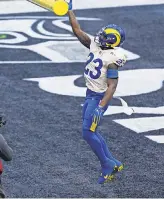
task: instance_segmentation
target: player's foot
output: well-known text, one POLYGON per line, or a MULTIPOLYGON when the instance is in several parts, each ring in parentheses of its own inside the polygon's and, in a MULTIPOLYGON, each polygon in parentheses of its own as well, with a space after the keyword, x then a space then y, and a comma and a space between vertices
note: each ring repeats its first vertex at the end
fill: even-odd
POLYGON ((122 171, 124 168, 124 166, 121 162, 114 158, 111 159, 116 163, 116 170, 114 171, 118 172, 122 171))
POLYGON ((119 172, 123 170, 124 169, 124 165, 122 163, 121 165, 117 167, 117 171, 119 172))
POLYGON ((108 182, 114 179, 114 173, 117 171, 114 171, 118 168, 117 167, 114 161, 110 160, 109 160, 104 164, 102 166, 102 172, 98 180, 98 184, 103 184, 108 182))

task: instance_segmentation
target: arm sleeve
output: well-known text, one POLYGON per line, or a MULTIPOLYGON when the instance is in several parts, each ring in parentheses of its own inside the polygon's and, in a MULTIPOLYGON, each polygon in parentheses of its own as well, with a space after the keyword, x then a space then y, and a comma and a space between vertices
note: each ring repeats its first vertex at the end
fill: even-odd
POLYGON ((107 78, 113 79, 117 79, 119 77, 118 70, 116 69, 110 69, 110 67, 107 71, 107 78))
POLYGON ((0 158, 1 158, 5 161, 11 161, 12 160, 12 156, 13 152, 12 150, 8 145, 6 141, 2 135, 0 133, 0 158))

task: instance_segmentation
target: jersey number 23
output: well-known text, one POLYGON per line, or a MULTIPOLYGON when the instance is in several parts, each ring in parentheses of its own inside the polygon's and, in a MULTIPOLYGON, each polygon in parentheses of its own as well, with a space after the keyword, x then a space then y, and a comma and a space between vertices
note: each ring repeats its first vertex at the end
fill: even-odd
POLYGON ((103 66, 103 64, 102 60, 98 58, 96 59, 94 59, 94 55, 95 54, 91 53, 89 54, 89 58, 87 62, 86 63, 86 67, 84 72, 87 76, 88 75, 93 79, 98 79, 101 75, 101 70, 103 66), (98 63, 98 64, 95 68, 95 73, 92 72, 94 71, 90 71, 87 67, 87 65, 91 63, 92 62, 96 64, 98 63))

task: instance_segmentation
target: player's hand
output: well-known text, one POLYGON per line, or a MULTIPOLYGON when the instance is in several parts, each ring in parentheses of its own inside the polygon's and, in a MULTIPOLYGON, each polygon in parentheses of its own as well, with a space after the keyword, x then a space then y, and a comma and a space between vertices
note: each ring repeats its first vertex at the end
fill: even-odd
POLYGON ((104 113, 104 109, 102 107, 98 106, 94 111, 93 113, 92 120, 92 124, 90 128, 91 131, 94 132, 95 132, 97 127, 100 123, 101 119, 102 118, 104 113))
POLYGON ((69 7, 69 10, 72 10, 72 0, 64 0, 68 3, 69 7))

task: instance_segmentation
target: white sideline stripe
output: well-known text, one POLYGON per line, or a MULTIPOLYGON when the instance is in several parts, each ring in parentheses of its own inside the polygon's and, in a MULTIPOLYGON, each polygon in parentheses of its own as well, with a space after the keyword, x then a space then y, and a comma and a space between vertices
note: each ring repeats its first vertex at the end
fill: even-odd
POLYGON ((83 62, 85 61, 81 60, 76 61, 78 60, 72 60, 74 61, 70 60, 61 62, 62 61, 56 60, 58 61, 52 61, 45 60, 41 61, 0 61, 0 65, 7 64, 33 64, 46 63, 44 64, 48 63, 46 64, 53 63, 60 63, 58 64, 63 63, 76 63, 74 62, 79 63, 85 63, 83 62))
MULTIPOLYGON (((125 0, 127 1, 119 0, 116 1, 112 0, 87 0, 87 4, 85 0, 74 0, 73 8, 76 9, 84 9, 99 8, 116 7, 129 6, 148 5, 153 5, 164 4, 164 0, 125 0)), ((47 12, 46 10, 34 5, 31 3, 24 0, 20 1, 8 2, 0 2, 1 14, 17 13, 34 12, 43 12, 43 11, 47 12)))
POLYGON ((155 136, 145 136, 150 139, 151 139, 151 140, 156 142, 162 144, 164 143, 164 135, 157 135, 155 136))
POLYGON ((0 63, 1 65, 6 64, 33 64, 46 63, 57 63, 55 62, 50 61, 46 60, 48 61, 44 60, 42 61, 0 61, 0 63))
POLYGON ((85 63, 83 62, 85 61, 81 60, 76 61, 78 60, 72 60, 74 61, 70 60, 61 62, 62 61, 54 61, 45 60, 41 61, 0 61, 0 65, 9 64, 36 64, 43 63, 47 64, 52 63, 50 64, 56 63, 60 63, 58 64, 63 63, 76 63, 74 62, 81 63, 85 63))
POLYGON ((137 133, 141 133, 150 131, 155 130, 163 129, 164 127, 164 116, 160 116, 162 117, 149 117, 139 118, 125 119, 113 120, 117 123, 123 126, 132 130, 137 133))

